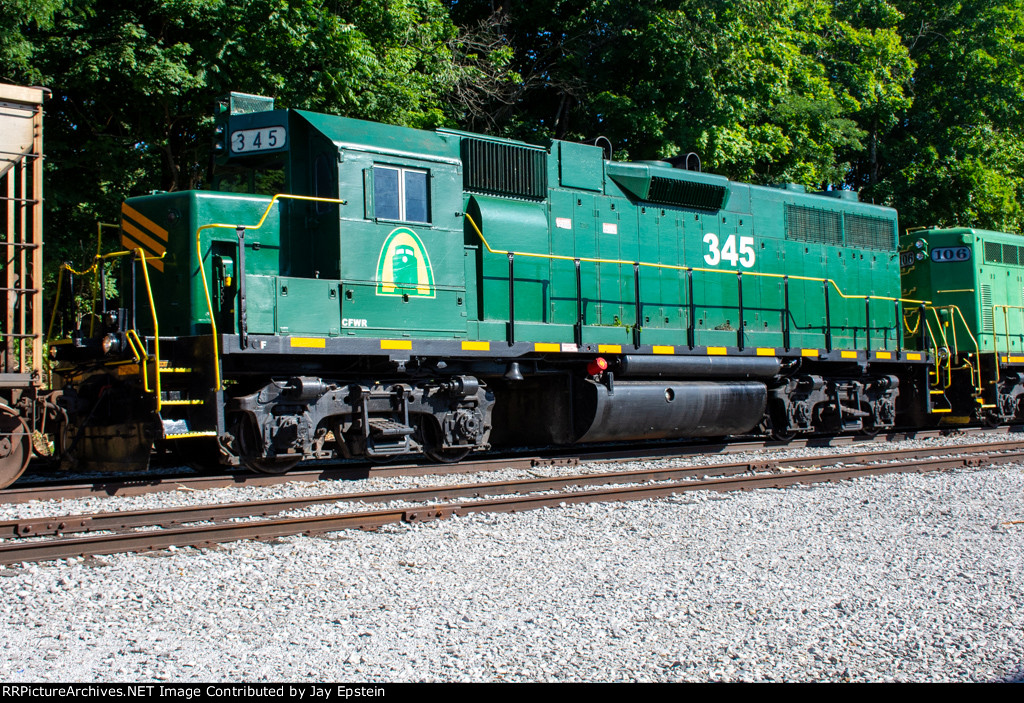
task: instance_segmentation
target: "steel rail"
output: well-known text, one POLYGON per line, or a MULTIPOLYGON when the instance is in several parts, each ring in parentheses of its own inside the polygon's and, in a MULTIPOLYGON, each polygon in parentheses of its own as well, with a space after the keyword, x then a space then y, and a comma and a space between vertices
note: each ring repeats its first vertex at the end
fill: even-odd
MULTIPOLYGON (((798 457, 709 465, 606 472, 439 486, 418 487, 380 491, 340 493, 227 503, 196 505, 145 510, 61 516, 0 521, 0 538, 27 537, 95 531, 119 530, 150 526, 166 527, 192 522, 272 515, 316 505, 363 502, 378 503, 393 501, 415 502, 432 499, 475 498, 485 496, 551 490, 559 488, 669 480, 698 477, 732 475, 770 471, 776 472, 814 466, 842 464, 846 466, 865 465, 875 462, 933 457, 939 452, 932 448, 828 456, 798 457)), ((1024 460, 1024 443, 1006 443, 1009 447, 989 444, 966 447, 971 453, 986 456, 1011 456, 1024 460)))
MULTIPOLYGON (((311 535, 351 528, 370 529, 401 522, 416 522, 484 512, 514 512, 588 502, 624 501, 656 498, 696 490, 732 491, 771 487, 784 487, 802 483, 833 482, 864 476, 913 471, 919 472, 1018 462, 1024 459, 1024 450, 995 454, 982 454, 879 464, 844 465, 838 468, 733 476, 722 478, 651 483, 646 485, 533 495, 458 503, 439 504, 327 515, 217 524, 39 541, 17 540, 0 543, 0 563, 7 564, 123 552, 161 549, 171 546, 200 546, 242 539, 264 539, 299 534, 311 535)), ((526 483, 543 486, 532 490, 549 490, 560 482, 571 486, 589 479, 608 479, 609 473, 521 482, 514 490, 520 492, 526 483)), ((420 499, 437 492, 460 490, 482 492, 483 484, 423 489, 420 499)), ((672 470, 652 470, 650 481, 662 481, 657 476, 669 474, 672 470)), ((819 461, 819 457, 795 459, 792 463, 819 461)), ((697 467, 686 470, 702 472, 719 467, 697 467)))
MULTIPOLYGON (((461 474, 501 470, 573 465, 583 462, 624 462, 646 458, 673 459, 701 455, 724 455, 754 451, 781 451, 804 448, 827 450, 831 448, 905 439, 926 439, 946 435, 948 430, 927 430, 905 433, 892 433, 875 437, 848 435, 826 438, 797 439, 786 442, 774 440, 741 441, 722 444, 670 444, 640 449, 597 448, 584 454, 578 453, 579 447, 571 447, 542 455, 510 455, 463 461, 456 464, 416 463, 381 465, 365 463, 294 471, 280 475, 245 473, 210 476, 165 477, 146 475, 72 485, 60 483, 26 485, 0 491, 0 504, 18 504, 27 502, 95 497, 130 496, 177 490, 199 490, 235 486, 269 486, 292 482, 310 482, 387 477, 461 474)), ((957 432, 982 435, 1002 435, 1021 430, 1020 425, 996 428, 964 427, 957 432)), ((976 445, 961 445, 966 452, 976 445)), ((993 447, 1010 443, 997 441, 993 447)))

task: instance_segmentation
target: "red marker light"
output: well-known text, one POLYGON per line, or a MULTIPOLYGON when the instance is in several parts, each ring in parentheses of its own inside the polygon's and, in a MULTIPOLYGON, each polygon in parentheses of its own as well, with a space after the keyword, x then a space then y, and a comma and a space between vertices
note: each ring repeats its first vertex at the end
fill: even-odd
POLYGON ((589 363, 588 362, 587 371, 588 375, 596 376, 608 369, 609 364, 603 357, 598 357, 589 363))

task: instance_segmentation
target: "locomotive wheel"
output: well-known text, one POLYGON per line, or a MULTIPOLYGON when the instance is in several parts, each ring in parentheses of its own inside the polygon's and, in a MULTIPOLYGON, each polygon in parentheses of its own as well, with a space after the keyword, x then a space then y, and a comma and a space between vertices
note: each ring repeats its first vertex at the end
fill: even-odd
POLYGON ((255 472, 273 475, 281 475, 295 467, 301 460, 301 456, 269 457, 263 456, 262 438, 258 426, 247 414, 240 423, 238 437, 239 458, 243 465, 255 472))
POLYGON ((301 457, 297 458, 290 457, 286 458, 277 457, 273 458, 260 457, 262 458, 249 457, 242 455, 241 460, 246 467, 255 472, 271 475, 279 475, 284 474, 291 470, 301 461, 301 457))
POLYGON ((792 441, 798 433, 793 429, 788 428, 784 430, 780 430, 772 429, 770 432, 770 438, 775 441, 786 442, 792 441))
POLYGON ((0 406, 0 488, 4 488, 15 482, 26 469, 32 453, 32 447, 31 436, 22 418, 15 414, 13 410, 4 406, 0 406))
POLYGON ((1002 423, 1002 419, 997 415, 991 412, 986 411, 981 414, 980 419, 982 425, 988 428, 998 428, 1002 423))
POLYGON ((858 436, 869 438, 874 438, 879 434, 880 428, 871 423, 864 423, 857 435, 858 436))
POLYGON ((426 418, 420 424, 424 455, 436 463, 451 464, 460 462, 472 451, 472 447, 448 448, 442 448, 443 438, 439 424, 432 418, 426 418))

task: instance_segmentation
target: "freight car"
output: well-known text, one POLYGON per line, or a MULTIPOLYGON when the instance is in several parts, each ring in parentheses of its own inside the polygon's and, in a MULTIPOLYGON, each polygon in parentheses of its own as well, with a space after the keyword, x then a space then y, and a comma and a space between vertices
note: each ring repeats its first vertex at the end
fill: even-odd
POLYGON ((270 473, 285 472, 301 460, 358 456, 381 462, 416 453, 447 463, 493 446, 764 434, 784 439, 800 434, 878 431, 948 416, 1005 420, 1007 376, 994 385, 956 385, 982 367, 981 348, 962 350, 943 334, 957 306, 930 306, 932 289, 911 280, 927 270, 928 236, 899 248, 894 210, 860 202, 853 191, 807 192, 800 186, 758 187, 686 168, 687 159, 617 163, 602 147, 555 140, 544 147, 447 129, 423 131, 276 107, 269 98, 234 93, 220 105, 216 120, 218 175, 210 190, 151 194, 126 200, 120 213, 121 250, 105 258, 120 263, 121 300, 102 300, 82 328, 50 345, 64 421, 56 443, 64 464, 106 469, 138 469, 147 463, 155 444, 270 473), (901 264, 912 290, 901 292, 901 264))
POLYGON ((50 404, 43 380, 42 279, 42 186, 43 180, 42 143, 43 89, 0 84, 0 218, 4 230, 0 245, 3 258, 0 291, 3 312, 2 337, 0 344, 0 487, 8 485, 24 471, 33 453, 33 435, 41 437, 49 410, 58 410, 50 404))

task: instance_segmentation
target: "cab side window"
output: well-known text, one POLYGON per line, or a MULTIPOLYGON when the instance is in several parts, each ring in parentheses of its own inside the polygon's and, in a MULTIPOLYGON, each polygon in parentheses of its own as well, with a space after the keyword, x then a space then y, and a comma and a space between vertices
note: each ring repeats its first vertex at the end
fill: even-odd
POLYGON ((373 193, 374 217, 378 219, 423 223, 430 223, 429 208, 428 171, 375 165, 373 169, 373 193))

